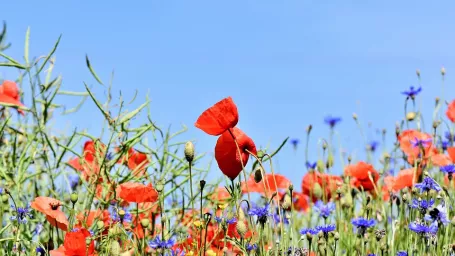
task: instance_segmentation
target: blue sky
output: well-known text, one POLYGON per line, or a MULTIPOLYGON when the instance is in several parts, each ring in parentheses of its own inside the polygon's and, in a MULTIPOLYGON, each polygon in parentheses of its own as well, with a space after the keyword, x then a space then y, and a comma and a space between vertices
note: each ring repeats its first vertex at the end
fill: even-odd
MULTIPOLYGON (((202 111, 224 97, 232 96, 238 107, 240 115, 239 127, 254 139, 258 147, 270 144, 274 149, 287 135, 304 140, 306 127, 310 124, 314 126, 310 146, 310 160, 317 161, 318 139, 329 137, 329 128, 322 122, 326 115, 342 116, 343 122, 336 128, 344 148, 360 156, 364 146, 351 115, 357 113, 369 140, 381 139, 375 130, 386 128, 389 132, 389 148, 392 143, 395 122, 402 118, 404 97, 400 92, 417 83, 415 69, 421 69, 423 90, 420 98, 426 122, 430 125, 434 99, 441 94, 441 66, 447 69, 445 99, 453 99, 455 91, 452 86, 451 71, 454 65, 455 39, 451 32, 453 25, 454 2, 444 1, 421 3, 414 1, 315 1, 192 1, 111 1, 107 4, 100 1, 32 1, 26 4, 13 1, 2 2, 2 18, 8 23, 9 33, 8 40, 14 44, 7 54, 22 60, 26 27, 31 26, 31 56, 47 54, 61 32, 63 36, 57 53, 56 73, 63 75, 63 90, 84 91, 83 80, 94 87, 98 96, 103 97, 104 88, 96 84, 85 66, 85 54, 89 55, 93 65, 103 81, 108 82, 111 72, 115 70, 113 92, 121 91, 126 99, 131 99, 137 89, 139 96, 135 103, 127 108, 134 109, 149 93, 153 117, 161 126, 186 124, 190 129, 181 139, 195 139, 197 151, 212 154, 216 139, 195 128, 193 124, 202 111)), ((299 186, 301 177, 305 172, 303 146, 294 153, 290 144, 275 159, 277 172, 285 174, 299 186)), ((100 113, 93 111, 93 104, 86 104, 79 112, 69 118, 59 119, 59 126, 85 128, 96 134, 100 133, 100 113)), ((18 74, 13 71, 0 68, 0 77, 14 80, 18 74)), ((77 100, 67 99, 69 105, 77 105, 77 100)), ((342 171, 338 160, 337 171, 342 171)), ((217 173, 215 164, 212 172, 217 173)))

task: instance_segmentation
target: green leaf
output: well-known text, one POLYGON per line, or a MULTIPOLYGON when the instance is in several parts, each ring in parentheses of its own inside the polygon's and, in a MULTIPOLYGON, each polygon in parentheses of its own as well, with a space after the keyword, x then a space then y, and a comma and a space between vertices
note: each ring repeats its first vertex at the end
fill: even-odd
POLYGON ((102 85, 104 85, 103 83, 98 76, 91 65, 87 54, 86 56, 86 62, 87 66, 89 69, 91 73, 98 82, 99 83, 102 85))
POLYGON ((106 112, 103 108, 101 104, 95 97, 85 82, 84 83, 84 84, 89 95, 92 99, 98 108, 102 113, 111 125, 111 122, 113 122, 112 118, 110 117, 109 113, 106 112))
POLYGON ((0 51, 0 56, 1 56, 8 60, 12 63, 19 65, 21 64, 19 62, 15 60, 11 57, 1 52, 0 51))
POLYGON ((120 123, 123 123, 128 121, 134 117, 144 108, 148 105, 150 101, 148 100, 140 106, 138 108, 124 116, 120 121, 120 123))
POLYGON ((36 74, 40 74, 40 73, 43 69, 51 57, 55 52, 58 46, 61 39, 62 35, 60 35, 52 50, 51 51, 46 57, 44 61, 38 70, 36 74))
POLYGON ((19 64, 10 62, 11 63, 0 62, 0 66, 13 67, 15 67, 21 69, 25 69, 27 68, 19 64))
MULTIPOLYGON (((287 137, 280 145, 272 154, 269 154, 271 158, 272 157, 274 156, 282 149, 289 139, 289 137, 287 137)), ((257 160, 253 163, 252 170, 254 170, 259 163, 257 160)), ((267 161, 269 159, 267 156, 263 158, 263 162, 267 161)))
POLYGON ((25 44, 24 55, 25 60, 28 67, 29 61, 29 48, 30 32, 30 27, 28 27, 26 34, 25 44))

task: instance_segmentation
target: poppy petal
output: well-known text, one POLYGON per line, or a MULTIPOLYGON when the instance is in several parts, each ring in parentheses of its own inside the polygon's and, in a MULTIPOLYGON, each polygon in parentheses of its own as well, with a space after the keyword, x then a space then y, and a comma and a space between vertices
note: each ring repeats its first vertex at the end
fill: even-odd
POLYGON ((208 134, 216 136, 220 135, 227 130, 236 126, 238 122, 238 111, 236 106, 231 97, 229 97, 220 101, 208 109, 203 112, 196 121, 195 126, 208 134))

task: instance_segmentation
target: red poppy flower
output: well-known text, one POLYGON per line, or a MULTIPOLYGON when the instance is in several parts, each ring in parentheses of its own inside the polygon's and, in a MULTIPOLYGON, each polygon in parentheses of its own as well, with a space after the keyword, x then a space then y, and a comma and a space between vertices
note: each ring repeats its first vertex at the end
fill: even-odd
POLYGON ((242 193, 253 192, 259 193, 267 197, 271 196, 275 192, 279 190, 287 190, 291 183, 289 179, 282 175, 278 174, 267 174, 262 178, 262 182, 256 183, 254 179, 254 175, 250 176, 249 180, 246 182, 248 183, 242 182, 242 193), (265 191, 264 188, 264 183, 265 185, 265 191), (248 185, 248 190, 247 188, 248 185))
POLYGON ((254 154, 257 154, 256 147, 252 139, 239 129, 235 127, 231 130, 232 134, 228 131, 224 132, 218 139, 215 148, 215 158, 221 171, 233 181, 243 169, 242 162, 245 167, 249 158, 249 154, 247 150, 254 154), (238 145, 239 149, 237 148, 234 137, 238 145))
POLYGON ((408 156, 408 162, 413 165, 415 160, 421 157, 424 157, 423 161, 428 160, 432 156, 438 153, 436 148, 433 145, 432 141, 432 136, 429 134, 420 132, 416 130, 405 130, 398 136, 398 140, 400 145, 401 150, 408 156), (426 142, 422 145, 424 152, 421 152, 422 148, 419 146, 415 146, 412 142, 418 141, 424 141, 426 142))
POLYGON ((122 184, 119 186, 119 191, 118 193, 120 198, 128 202, 142 203, 147 202, 156 202, 158 198, 158 193, 154 187, 150 184, 146 185, 144 185, 140 183, 131 182, 127 182, 122 184))
POLYGON ((58 250, 54 250, 50 251, 50 256, 87 256, 85 255, 91 256, 95 255, 94 243, 93 239, 88 246, 86 243, 86 239, 90 236, 90 232, 83 228, 81 229, 77 229, 73 231, 66 233, 64 240, 64 244, 58 250))
POLYGON ((379 173, 374 169, 372 165, 361 161, 354 165, 348 165, 345 169, 345 175, 352 177, 351 182, 354 186, 360 189, 361 187, 365 191, 369 191, 374 190, 374 186, 379 178, 379 173), (370 177, 371 174, 371 179, 370 177))
POLYGON ((225 187, 217 187, 214 191, 211 197, 210 197, 213 202, 218 203, 218 204, 227 202, 231 197, 231 196, 225 187))
POLYGON ((108 210, 102 210, 99 209, 95 210, 87 211, 79 213, 76 217, 76 219, 78 222, 75 226, 76 228, 80 228, 85 227, 87 228, 92 226, 94 224, 95 220, 98 221, 103 221, 105 226, 107 226, 110 224, 111 220, 110 214, 108 210))
POLYGON ((68 221, 65 215, 59 208, 62 204, 61 202, 53 198, 40 196, 35 198, 31 203, 31 208, 32 208, 46 215, 46 219, 50 222, 50 224, 63 230, 63 231, 67 231, 68 221))
POLYGON ((448 108, 446 112, 446 115, 451 122, 455 122, 455 100, 453 100, 448 106, 448 108))
POLYGON ((87 180, 93 175, 99 173, 101 163, 100 161, 104 155, 106 150, 106 146, 100 142, 96 143, 91 140, 84 143, 83 154, 83 158, 79 158, 77 157, 72 159, 67 163, 75 169, 82 172, 83 177, 87 180))
POLYGON ((310 171, 305 174, 302 180, 302 193, 308 196, 311 196, 312 201, 314 202, 320 199, 324 196, 328 199, 332 198, 331 197, 342 182, 341 177, 333 175, 324 174, 314 171, 310 171))
POLYGON ((203 112, 196 121, 195 126, 208 134, 216 136, 223 134, 227 130, 236 126, 238 122, 238 111, 236 106, 231 97, 229 97, 220 101, 208 109, 203 112))
MULTIPOLYGON (((10 104, 18 106, 24 106, 20 101, 20 96, 19 89, 16 83, 12 81, 9 81, 5 80, 0 87, 0 102, 3 103, 10 104)), ((24 112, 20 109, 18 109, 18 112, 22 115, 24 115, 24 112)))
POLYGON ((408 168, 410 169, 405 169, 398 172, 397 176, 395 177, 392 189, 396 192, 399 191, 404 188, 407 187, 411 188, 416 182, 422 171, 420 167, 416 170, 413 168, 408 168))

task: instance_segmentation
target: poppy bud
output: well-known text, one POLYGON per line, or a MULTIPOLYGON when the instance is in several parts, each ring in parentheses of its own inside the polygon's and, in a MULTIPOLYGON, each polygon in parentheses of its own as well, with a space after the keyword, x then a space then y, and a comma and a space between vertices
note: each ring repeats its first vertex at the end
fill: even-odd
POLYGON ((353 158, 349 155, 347 158, 349 164, 350 162, 351 164, 352 159, 353 158))
POLYGON ((312 234, 308 232, 307 231, 306 236, 307 240, 311 242, 312 240, 312 234))
POLYGON ((262 179, 262 171, 261 167, 258 167, 255 171, 254 175, 254 179, 256 183, 259 183, 262 179))
POLYGON ((155 188, 158 192, 162 192, 164 188, 164 183, 161 179, 160 181, 158 181, 155 187, 155 188))
POLYGON ((140 220, 141 224, 141 225, 144 229, 147 228, 150 223, 150 220, 146 218, 140 220))
POLYGON ((407 122, 408 121, 413 121, 416 117, 416 113, 412 111, 410 113, 409 111, 406 115, 407 122))
POLYGON ((75 204, 78 200, 78 194, 74 192, 70 195, 70 199, 73 204, 75 204))
POLYGON ((291 207, 291 197, 286 193, 284 196, 283 200, 281 205, 283 209, 287 210, 288 209, 291 207))
POLYGON ((323 140, 322 145, 323 150, 326 150, 328 146, 326 142, 324 141, 323 140))
POLYGON ((310 124, 307 128, 306 130, 308 134, 310 133, 312 129, 312 125, 310 124))
POLYGON ((327 161, 326 164, 328 170, 330 168, 333 167, 334 163, 334 158, 332 154, 329 154, 327 158, 327 161))
POLYGON ((441 98, 437 97, 435 99, 435 105, 437 106, 439 103, 440 99, 441 98))
POLYGON ((417 77, 420 77, 420 70, 418 69, 416 69, 416 73, 417 77))
POLYGON ((356 113, 353 113, 352 116, 355 121, 357 121, 358 116, 357 115, 356 113))
POLYGON ((289 185, 289 190, 292 194, 292 192, 294 189, 294 187, 292 183, 289 185))
POLYGON ((247 231, 247 227, 245 223, 239 219, 239 220, 236 225, 236 229, 241 238, 245 238, 244 237, 247 231))
POLYGON ((312 190, 312 192, 311 190, 313 196, 319 199, 322 197, 323 192, 321 187, 319 183, 314 183, 312 190))
POLYGON ((104 222, 100 220, 99 222, 98 220, 97 224, 96 222, 98 229, 103 229, 104 227, 104 222))
POLYGON ((203 190, 206 184, 206 181, 204 180, 200 180, 200 186, 201 192, 203 190))
POLYGON ((186 142, 184 150, 184 154, 186 159, 189 163, 192 163, 194 158, 194 145, 191 141, 187 141, 189 142, 186 142))
POLYGON ((424 176, 429 177, 429 172, 428 171, 424 171, 423 174, 424 176))
POLYGON ((123 233, 123 230, 118 226, 120 225, 113 225, 109 230, 109 234, 110 236, 114 236, 119 235, 123 233))
POLYGON ((338 232, 335 232, 334 235, 334 240, 337 241, 340 239, 340 236, 338 232))
POLYGON ((322 173, 323 173, 325 169, 325 165, 323 161, 322 160, 318 160, 317 163, 317 170, 322 173))
POLYGON ((245 214, 242 208, 240 206, 238 209, 238 220, 241 221, 245 220, 245 214))
POLYGON ((441 75, 444 76, 445 76, 446 72, 445 68, 443 66, 441 69, 441 75))
POLYGON ((5 194, 3 194, 1 200, 2 198, 2 202, 4 203, 7 203, 8 201, 8 196, 5 194))
POLYGON ((112 240, 110 244, 110 254, 113 256, 119 256, 120 254, 121 248, 119 242, 116 240, 112 240))
POLYGON ((262 150, 258 150, 260 151, 257 151, 257 157, 261 159, 262 158, 264 157, 264 152, 262 150))

